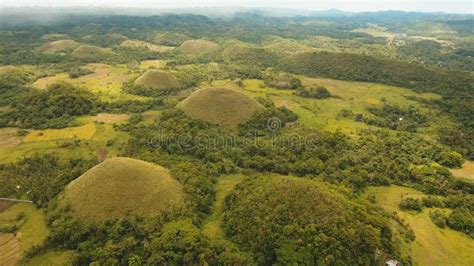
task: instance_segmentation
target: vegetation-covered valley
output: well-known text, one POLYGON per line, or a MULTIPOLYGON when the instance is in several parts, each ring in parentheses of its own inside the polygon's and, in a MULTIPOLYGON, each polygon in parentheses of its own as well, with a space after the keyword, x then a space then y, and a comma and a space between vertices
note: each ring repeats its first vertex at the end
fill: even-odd
POLYGON ((472 15, 388 11, 368 13, 319 13, 303 16, 278 17, 252 13, 237 13, 229 19, 187 14, 151 16, 113 15, 72 15, 47 22, 22 21, 21 15, 8 13, 0 23, 0 265, 384 265, 391 259, 405 265, 474 265, 474 76, 472 15))

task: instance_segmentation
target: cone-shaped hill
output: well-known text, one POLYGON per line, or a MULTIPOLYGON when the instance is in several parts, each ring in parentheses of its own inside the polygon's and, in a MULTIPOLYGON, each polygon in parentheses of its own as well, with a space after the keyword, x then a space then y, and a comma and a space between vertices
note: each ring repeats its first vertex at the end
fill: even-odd
POLYGON ((237 91, 221 88, 207 88, 203 89, 200 89, 194 92, 187 98, 181 102, 178 106, 180 108, 192 118, 199 119, 212 123, 230 127, 235 127, 239 124, 245 122, 256 112, 264 108, 257 101, 246 95, 237 91))
POLYGON ((158 90, 165 89, 175 89, 179 87, 179 84, 176 78, 170 73, 166 71, 160 70, 149 70, 135 80, 135 85, 140 85, 147 88, 158 89, 158 90))
POLYGON ((158 165, 135 159, 122 157, 108 159, 89 170, 69 184, 67 186, 61 200, 66 205, 70 205, 74 215, 81 219, 92 221, 102 221, 108 219, 123 217, 128 214, 146 217, 152 217, 183 206, 183 193, 181 185, 176 180, 172 178, 168 170, 158 165))

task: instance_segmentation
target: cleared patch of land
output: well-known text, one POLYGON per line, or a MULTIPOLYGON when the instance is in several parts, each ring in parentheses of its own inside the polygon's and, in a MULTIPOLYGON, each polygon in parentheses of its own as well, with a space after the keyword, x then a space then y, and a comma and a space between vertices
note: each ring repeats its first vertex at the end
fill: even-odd
POLYGON ((162 60, 145 60, 140 62, 140 68, 145 69, 155 68, 158 69, 162 68, 166 66, 166 61, 162 60))
POLYGON ((391 186, 389 187, 372 187, 367 190, 366 195, 371 195, 375 196, 377 204, 384 208, 389 213, 396 212, 398 216, 405 220, 410 226, 414 230, 416 238, 414 242, 410 243, 410 250, 415 265, 473 265, 474 261, 474 253, 471 252, 474 250, 474 241, 467 236, 459 232, 446 228, 442 229, 437 227, 431 220, 429 216, 430 208, 426 208, 420 213, 412 213, 399 210, 398 206, 403 197, 408 197, 419 198, 426 195, 413 189, 397 186, 391 186))
POLYGON ((95 124, 91 123, 82 126, 76 127, 70 127, 62 129, 54 129, 38 130, 34 130, 24 137, 23 141, 25 142, 46 141, 50 140, 71 139, 75 138, 78 139, 85 139, 87 140, 92 138, 96 132, 96 128, 95 124))
POLYGON ((126 121, 129 119, 129 115, 125 114, 115 114, 101 113, 97 115, 96 115, 93 121, 107 123, 116 123, 126 121))
POLYGON ((5 234, 0 233, 0 262, 2 266, 13 266, 17 264, 17 263, 21 258, 21 248, 20 243, 14 234, 8 233, 3 233, 5 234))
POLYGON ((208 122, 235 128, 237 125, 246 121, 256 112, 264 108, 256 101, 244 94, 234 90, 222 88, 206 88, 195 91, 187 98, 180 103, 179 103, 178 107, 185 111, 190 116, 197 119, 201 119, 208 122))
POLYGON ((128 68, 124 65, 118 65, 112 66, 104 64, 89 64, 85 67, 95 72, 94 73, 71 79, 67 73, 63 73, 48 77, 41 78, 34 82, 33 86, 39 89, 46 89, 48 85, 52 84, 59 81, 62 81, 85 87, 92 92, 99 95, 101 99, 106 101, 125 100, 146 100, 149 98, 123 93, 122 88, 123 83, 137 76, 136 74, 130 73, 128 68))
POLYGON ((474 180, 474 161, 466 161, 462 166, 462 168, 458 169, 450 169, 450 172, 456 177, 462 178, 466 178, 474 180))
POLYGON ((21 143, 21 138, 17 135, 18 129, 19 128, 0 128, 0 148, 12 148, 16 146, 21 143))
POLYGON ((174 209, 179 209, 183 203, 183 194, 181 185, 171 176, 168 170, 158 165, 130 158, 116 157, 107 160, 91 169, 67 185, 62 202, 65 204, 70 204, 75 215, 81 219, 97 221, 114 218, 119 218, 129 214, 141 216, 156 216, 174 209))
POLYGON ((174 47, 166 46, 162 45, 158 45, 151 43, 146 42, 137 40, 126 40, 119 45, 123 47, 134 48, 144 48, 157 52, 164 52, 169 51, 174 49, 174 47))

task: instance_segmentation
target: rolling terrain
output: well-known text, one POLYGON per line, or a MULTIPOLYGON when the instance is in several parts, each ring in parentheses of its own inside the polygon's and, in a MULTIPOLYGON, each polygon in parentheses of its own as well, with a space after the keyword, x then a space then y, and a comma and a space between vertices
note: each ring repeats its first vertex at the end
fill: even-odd
POLYGON ((258 13, 238 13, 226 19, 196 15, 123 16, 119 15, 75 15, 67 22, 60 19, 45 24, 28 20, 21 24, 0 22, 0 199, 0 225, 0 265, 383 265, 392 258, 404 265, 474 265, 474 197, 473 57, 472 15, 408 13, 395 11, 347 14, 343 12, 276 17, 258 13))

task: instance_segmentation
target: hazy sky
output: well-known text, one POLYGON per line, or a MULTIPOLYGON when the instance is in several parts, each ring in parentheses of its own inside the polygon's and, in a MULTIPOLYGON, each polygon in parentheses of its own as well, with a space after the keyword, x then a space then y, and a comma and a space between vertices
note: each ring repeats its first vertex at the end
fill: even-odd
POLYGON ((421 11, 430 12, 442 11, 453 13, 473 13, 474 0, 446 0, 442 1, 438 0, 324 0, 320 1, 316 0, 274 0, 270 1, 262 0, 207 0, 195 1, 173 0, 0 0, 0 5, 5 6, 88 6, 115 7, 144 7, 167 8, 213 7, 235 7, 239 6, 248 7, 275 7, 298 8, 321 10, 333 8, 349 11, 366 11, 389 10, 421 11))

